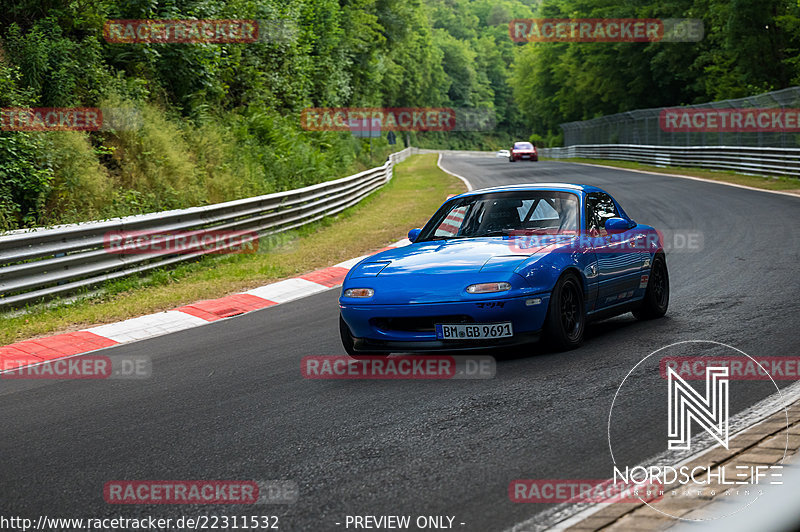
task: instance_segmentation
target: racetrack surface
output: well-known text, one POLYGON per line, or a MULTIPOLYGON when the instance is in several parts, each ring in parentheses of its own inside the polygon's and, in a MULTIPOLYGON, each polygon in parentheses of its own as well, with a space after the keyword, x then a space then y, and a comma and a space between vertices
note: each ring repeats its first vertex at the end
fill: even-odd
MULTIPOLYGON (((338 338, 338 289, 201 327, 106 350, 109 356, 150 355, 154 374, 146 380, 68 381, 0 381, 1 450, 0 515, 65 517, 220 515, 280 515, 280 530, 344 530, 345 515, 455 515, 454 529, 468 531, 502 530, 547 509, 547 505, 513 504, 507 494, 509 481, 519 478, 607 478, 611 471, 605 425, 612 396, 629 369, 651 351, 680 340, 705 339, 727 343, 754 355, 797 355, 800 315, 797 300, 800 199, 696 181, 560 162, 514 163, 488 157, 444 156, 442 166, 469 179, 476 188, 509 183, 563 181, 598 185, 613 195, 633 219, 663 229, 702 231, 705 238, 703 252, 668 254, 672 291, 667 318, 639 323, 630 314, 590 326, 586 344, 570 353, 553 353, 538 347, 499 359, 496 379, 445 381, 363 381, 303 380, 299 361, 306 355, 344 354, 338 338), (102 500, 105 481, 149 479, 295 480, 301 488, 296 505, 251 507, 112 506, 102 500)), ((642 460, 665 449, 651 418, 621 418, 643 434, 626 451, 642 460)), ((732 404, 732 414, 764 397, 756 391, 732 404)), ((620 415, 642 416, 641 410, 621 408, 620 415)))

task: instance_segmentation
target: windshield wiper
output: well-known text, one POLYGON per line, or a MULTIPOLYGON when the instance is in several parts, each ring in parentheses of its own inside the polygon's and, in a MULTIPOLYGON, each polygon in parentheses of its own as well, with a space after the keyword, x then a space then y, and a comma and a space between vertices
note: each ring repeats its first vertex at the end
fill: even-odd
POLYGON ((476 237, 481 237, 502 236, 508 236, 511 232, 517 229, 511 228, 505 228, 507 229, 493 230, 471 236, 476 237))
POLYGON ((466 236, 460 235, 462 236, 456 235, 452 236, 436 236, 428 238, 424 240, 418 240, 414 242, 418 242, 435 241, 443 240, 456 239, 460 239, 467 238, 466 236))

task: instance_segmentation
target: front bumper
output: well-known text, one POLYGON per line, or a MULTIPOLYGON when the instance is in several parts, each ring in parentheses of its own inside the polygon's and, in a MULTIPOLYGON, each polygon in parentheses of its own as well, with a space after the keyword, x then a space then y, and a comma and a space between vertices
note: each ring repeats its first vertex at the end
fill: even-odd
POLYGON ((467 342, 448 340, 416 341, 388 341, 359 338, 354 338, 354 349, 365 353, 372 352, 390 353, 405 352, 438 352, 471 351, 486 349, 493 349, 517 346, 534 342, 540 338, 540 331, 517 334, 513 337, 487 340, 474 340, 467 342))
POLYGON ((513 298, 463 302, 389 305, 347 304, 340 305, 342 317, 352 332, 355 350, 385 352, 414 351, 451 351, 512 346, 530 342, 537 339, 544 323, 549 301, 549 293, 513 298), (437 323, 494 323, 511 321, 514 335, 508 338, 471 340, 438 340, 433 325, 437 323), (528 304, 532 300, 539 300, 539 304, 528 304))

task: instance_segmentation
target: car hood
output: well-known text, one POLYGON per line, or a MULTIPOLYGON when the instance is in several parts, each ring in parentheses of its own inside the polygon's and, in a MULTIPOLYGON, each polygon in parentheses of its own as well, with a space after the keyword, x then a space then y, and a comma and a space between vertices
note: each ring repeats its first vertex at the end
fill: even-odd
POLYGON ((540 248, 525 249, 522 253, 515 249, 511 239, 498 237, 486 237, 484 238, 458 239, 416 243, 408 246, 385 251, 367 259, 356 267, 351 277, 388 276, 408 274, 412 273, 426 275, 473 273, 492 271, 497 272, 503 271, 511 272, 540 248))
POLYGON ((474 283, 509 281, 516 290, 528 287, 527 280, 513 272, 531 258, 538 249, 526 249, 524 253, 514 252, 510 238, 488 237, 415 243, 405 247, 388 250, 375 255, 358 264, 348 276, 345 287, 366 287, 375 289, 375 296, 368 302, 372 304, 397 304, 473 300, 508 296, 508 293, 477 295, 465 294, 466 287, 474 283))

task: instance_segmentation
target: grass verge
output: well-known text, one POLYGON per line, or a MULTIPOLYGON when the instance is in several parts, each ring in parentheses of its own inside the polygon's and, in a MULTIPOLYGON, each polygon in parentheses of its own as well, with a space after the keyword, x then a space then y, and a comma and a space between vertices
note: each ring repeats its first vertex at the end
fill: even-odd
POLYGON ((647 171, 656 173, 671 174, 678 174, 747 186, 768 190, 792 191, 800 194, 800 179, 784 176, 768 177, 747 175, 729 171, 721 171, 690 167, 661 167, 628 161, 580 158, 567 158, 563 159, 541 158, 545 160, 597 164, 622 168, 647 171))
POLYGON ((393 181, 357 205, 335 216, 291 232, 263 239, 258 254, 211 256, 167 270, 159 270, 146 277, 133 277, 106 284, 98 295, 82 295, 73 302, 49 307, 42 305, 29 308, 27 312, 20 315, 6 314, 0 321, 0 346, 40 336, 71 331, 169 309, 204 299, 218 298, 286 278, 299 275, 377 250, 404 237, 407 229, 422 226, 449 194, 462 192, 465 188, 459 180, 442 172, 436 165, 437 154, 416 155, 395 167, 393 181))

